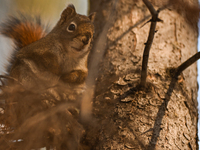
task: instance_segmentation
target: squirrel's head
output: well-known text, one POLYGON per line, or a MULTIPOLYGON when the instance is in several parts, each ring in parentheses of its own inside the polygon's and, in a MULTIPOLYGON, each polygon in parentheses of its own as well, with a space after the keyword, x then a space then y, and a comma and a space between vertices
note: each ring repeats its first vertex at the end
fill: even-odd
POLYGON ((89 50, 88 49, 88 48, 93 37, 94 31, 94 27, 93 23, 95 15, 95 13, 93 13, 88 16, 81 15, 76 13, 76 11, 74 5, 70 4, 71 5, 68 5, 66 9, 62 12, 61 17, 56 26, 54 29, 54 30, 57 34, 59 31, 59 41, 60 39, 66 48, 67 51, 71 51, 75 54, 80 52, 83 51, 84 53, 89 50))

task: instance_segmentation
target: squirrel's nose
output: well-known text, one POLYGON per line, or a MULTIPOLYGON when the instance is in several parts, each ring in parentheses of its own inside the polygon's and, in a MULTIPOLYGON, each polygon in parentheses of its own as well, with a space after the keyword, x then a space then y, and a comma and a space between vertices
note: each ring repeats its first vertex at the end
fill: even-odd
POLYGON ((86 33, 86 34, 82 40, 83 44, 86 45, 87 45, 91 37, 91 33, 86 33))

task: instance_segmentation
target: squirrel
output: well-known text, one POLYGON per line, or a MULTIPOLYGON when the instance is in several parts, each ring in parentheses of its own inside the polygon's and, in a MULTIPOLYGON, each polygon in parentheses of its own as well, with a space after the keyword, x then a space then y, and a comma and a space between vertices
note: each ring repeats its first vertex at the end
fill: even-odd
MULTIPOLYGON (((12 17, 2 24, 0 29, 0 33, 7 37, 13 39, 15 44, 15 52, 8 68, 8 76, 14 79, 23 85, 24 88, 29 89, 37 88, 39 90, 49 87, 52 87, 60 83, 71 85, 80 85, 84 83, 88 73, 87 63, 88 55, 90 51, 90 47, 94 32, 94 27, 93 22, 95 17, 95 13, 93 13, 88 16, 77 14, 74 6, 71 3, 62 13, 60 19, 52 30, 47 34, 42 25, 41 24, 40 18, 36 18, 34 23, 33 19, 22 17, 21 21, 20 18, 12 17)), ((14 81, 8 81, 8 85, 13 83, 14 81)))
MULTIPOLYGON (((88 16, 77 14, 74 6, 71 4, 64 9, 59 20, 53 29, 48 34, 41 23, 40 18, 25 17, 22 14, 20 18, 15 17, 11 17, 4 23, 0 27, 0 32, 1 34, 14 40, 15 47, 15 51, 7 71, 7 77, 5 81, 6 85, 2 92, 5 96, 6 101, 5 118, 7 124, 15 129, 18 136, 18 128, 23 127, 22 131, 27 131, 26 137, 34 137, 28 131, 37 131, 32 129, 32 125, 30 128, 25 128, 20 125, 36 114, 42 115, 38 112, 43 112, 50 107, 50 110, 56 110, 61 107, 53 108, 52 107, 63 102, 70 100, 77 100, 81 95, 85 88, 85 80, 88 73, 87 62, 91 47, 91 43, 94 33, 94 27, 93 22, 95 17, 95 13, 93 13, 88 16)), ((66 149, 74 149, 79 146, 77 142, 83 133, 82 125, 75 119, 80 114, 76 104, 68 106, 74 106, 69 108, 65 105, 61 112, 53 111, 56 112, 44 119, 46 120, 51 120, 49 124, 45 122, 42 126, 38 125, 35 127, 40 131, 46 131, 41 136, 51 140, 51 136, 59 140, 58 145, 69 147, 66 149), (55 134, 56 130, 60 131, 55 134)))

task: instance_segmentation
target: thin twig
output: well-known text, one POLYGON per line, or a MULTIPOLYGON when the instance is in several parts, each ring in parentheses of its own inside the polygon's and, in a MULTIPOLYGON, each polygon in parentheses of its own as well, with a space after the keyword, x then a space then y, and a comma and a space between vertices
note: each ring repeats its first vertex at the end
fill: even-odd
POLYGON ((157 11, 156 11, 151 3, 147 0, 143 0, 143 1, 149 10, 152 16, 153 16, 157 15, 157 11))
POLYGON ((102 32, 101 33, 95 43, 94 48, 94 53, 93 53, 91 62, 89 67, 89 71, 90 71, 86 80, 86 84, 87 88, 82 98, 81 107, 81 120, 84 122, 86 122, 91 119, 92 113, 92 102, 94 91, 95 79, 97 78, 98 72, 98 66, 103 57, 104 54, 106 49, 106 45, 105 44, 107 40, 107 32, 114 20, 114 13, 116 12, 116 8, 118 1, 119 0, 115 0, 113 4, 111 11, 110 9, 110 14, 107 22, 103 28, 102 32))
POLYGON ((200 52, 198 52, 195 54, 183 63, 176 69, 175 77, 178 77, 182 71, 183 71, 195 62, 199 59, 200 59, 200 52))
POLYGON ((143 0, 143 1, 151 13, 152 17, 153 18, 149 21, 151 21, 151 25, 150 27, 148 39, 143 53, 143 59, 142 64, 141 79, 140 84, 143 88, 146 84, 147 70, 147 69, 149 54, 150 50, 153 40, 155 32, 156 25, 157 21, 161 21, 158 17, 158 11, 155 10, 151 3, 147 0, 143 0))
MULTIPOLYGON (((0 75, 0 78, 3 78, 11 80, 15 82, 18 82, 19 84, 19 81, 12 77, 3 75, 0 75)), ((21 84, 21 83, 20 82, 20 84, 21 84)))
POLYGON ((3 78, 0 78, 1 86, 5 86, 5 84, 2 79, 3 78))

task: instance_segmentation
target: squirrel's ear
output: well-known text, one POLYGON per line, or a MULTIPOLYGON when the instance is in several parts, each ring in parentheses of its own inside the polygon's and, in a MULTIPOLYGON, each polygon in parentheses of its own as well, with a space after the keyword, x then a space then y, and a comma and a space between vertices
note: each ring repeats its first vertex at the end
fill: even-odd
POLYGON ((76 12, 75 8, 73 4, 69 4, 66 9, 62 12, 61 17, 66 17, 75 13, 76 13, 76 12))
POLYGON ((92 13, 87 17, 91 20, 92 23, 94 21, 96 14, 96 12, 94 12, 92 13))
POLYGON ((75 8, 73 4, 69 4, 66 9, 62 12, 60 22, 61 25, 66 19, 66 18, 72 15, 76 14, 76 12, 75 8))
POLYGON ((67 10, 72 12, 70 13, 72 13, 76 12, 75 8, 73 4, 69 4, 66 9, 67 10))

